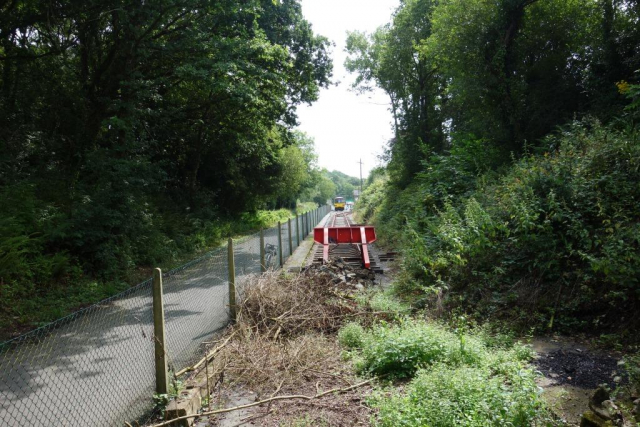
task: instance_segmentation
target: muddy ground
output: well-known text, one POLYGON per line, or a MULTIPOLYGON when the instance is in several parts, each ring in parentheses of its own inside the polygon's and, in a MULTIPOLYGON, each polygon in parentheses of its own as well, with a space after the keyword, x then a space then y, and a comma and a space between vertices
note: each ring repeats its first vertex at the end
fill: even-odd
POLYGON ((563 337, 551 337, 549 338, 537 338, 532 341, 532 346, 537 355, 532 364, 541 374, 537 382, 543 390, 543 396, 555 414, 566 421, 569 426, 579 426, 582 415, 589 407, 589 399, 601 383, 612 387, 626 381, 626 377, 619 363, 621 355, 615 352, 608 352, 594 348, 587 343, 578 341, 563 337))

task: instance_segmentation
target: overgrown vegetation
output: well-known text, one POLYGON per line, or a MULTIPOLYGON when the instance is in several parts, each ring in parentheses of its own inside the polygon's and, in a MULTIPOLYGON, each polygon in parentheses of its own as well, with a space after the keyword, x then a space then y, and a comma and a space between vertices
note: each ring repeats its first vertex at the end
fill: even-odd
POLYGON ((359 373, 392 379, 411 379, 407 386, 396 388, 394 381, 379 389, 368 402, 378 411, 372 424, 382 426, 504 426, 560 425, 548 412, 540 396, 533 369, 527 366, 532 354, 530 347, 498 339, 482 330, 469 331, 462 320, 456 329, 414 317, 403 319, 396 323, 377 323, 367 329, 356 323, 346 323, 338 334, 340 344, 345 348, 359 373))
POLYGON ((333 196, 316 191, 323 177, 316 163, 312 138, 294 130, 297 104, 316 101, 319 89, 329 85, 332 67, 328 40, 313 33, 297 0, 210 1, 159 0, 151 2, 75 0, 71 1, 13 1, 0 3, 0 264, 1 326, 44 321, 122 288, 140 268, 168 264, 216 244, 222 238, 271 222, 264 210, 295 209, 297 200, 310 201, 333 196))
POLYGON ((427 425, 476 427, 509 425, 520 427, 562 425, 551 419, 544 407, 531 370, 510 366, 510 362, 499 361, 503 363, 496 366, 483 365, 476 367, 462 365, 457 367, 444 364, 420 370, 403 393, 393 393, 389 396, 376 399, 372 402, 379 410, 378 418, 374 425, 383 426, 411 426, 415 427, 427 425))
POLYGON ((350 56, 345 65, 357 75, 355 88, 366 92, 374 84, 388 92, 394 113, 396 136, 389 144, 385 172, 376 171, 357 207, 363 221, 374 221, 382 243, 393 243, 403 254, 403 271, 398 293, 418 307, 428 307, 435 313, 449 313, 456 307, 484 318, 508 318, 525 329, 575 331, 614 331, 636 340, 640 317, 640 229, 638 225, 640 168, 638 53, 640 5, 636 0, 510 1, 506 2, 403 0, 389 24, 373 34, 350 33, 347 43, 350 56))
MULTIPOLYGON (((545 139, 551 150, 543 154, 525 156, 500 177, 488 171, 462 190, 455 189, 459 175, 433 183, 433 173, 422 173, 410 188, 391 198, 378 213, 382 230, 401 238, 404 246, 404 293, 416 296, 419 302, 435 307, 437 296, 447 305, 461 304, 486 317, 508 315, 517 317, 521 324, 537 325, 541 330, 556 326, 566 329, 637 327, 640 253, 640 229, 637 222, 639 193, 640 147, 626 132, 603 127, 596 122, 574 123, 561 134, 545 139), (396 206, 398 200, 405 202, 401 214, 396 206), (415 192, 423 196, 417 202, 415 192)), ((464 170, 466 159, 452 155, 447 157, 448 166, 455 162, 464 170)), ((429 168, 438 169, 438 161, 429 168)))
POLYGON ((483 328, 471 328, 463 317, 451 326, 424 320, 419 314, 408 315, 407 307, 390 292, 369 286, 359 291, 354 284, 336 281, 327 269, 311 269, 298 276, 272 272, 251 278, 243 289, 238 305, 238 321, 218 340, 206 374, 216 386, 212 398, 225 408, 224 396, 247 390, 256 393, 259 400, 282 396, 283 400, 269 403, 268 410, 257 413, 265 425, 295 425, 302 420, 313 420, 312 425, 370 424, 384 426, 530 426, 555 425, 541 400, 532 369, 527 366, 533 352, 528 346, 518 344, 508 335, 496 335, 483 328), (346 387, 363 381, 355 375, 371 378, 374 385, 329 395, 317 401, 301 398, 334 388, 346 387))

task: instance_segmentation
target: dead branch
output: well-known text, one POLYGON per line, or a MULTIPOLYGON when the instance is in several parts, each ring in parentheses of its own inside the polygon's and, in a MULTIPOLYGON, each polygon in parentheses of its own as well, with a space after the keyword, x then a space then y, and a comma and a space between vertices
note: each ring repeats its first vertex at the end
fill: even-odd
POLYGON ((237 333, 237 329, 220 345, 198 362, 194 365, 190 367, 185 368, 177 372, 174 376, 178 377, 187 372, 195 371, 203 364, 210 361, 212 357, 225 347, 229 342, 233 336, 237 333))
POLYGON ((217 410, 205 412, 198 414, 183 416, 157 424, 152 425, 151 427, 160 427, 167 426, 175 422, 188 419, 195 418, 202 416, 207 416, 239 410, 268 403, 273 401, 286 400, 293 400, 297 399, 306 400, 311 400, 321 398, 329 394, 336 393, 344 393, 368 384, 372 382, 375 379, 370 379, 349 387, 343 388, 335 388, 312 396, 300 395, 290 395, 273 397, 248 404, 217 410))

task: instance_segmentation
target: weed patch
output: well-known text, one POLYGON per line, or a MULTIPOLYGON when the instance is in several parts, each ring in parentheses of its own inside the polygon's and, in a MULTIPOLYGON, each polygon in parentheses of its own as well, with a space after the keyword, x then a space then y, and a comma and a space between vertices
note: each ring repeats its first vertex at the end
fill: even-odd
POLYGON ((339 333, 340 344, 349 350, 358 373, 398 379, 409 378, 410 382, 401 390, 390 385, 380 390, 369 403, 379 411, 376 424, 380 426, 518 426, 549 425, 553 424, 540 398, 533 371, 526 366, 532 354, 528 347, 505 340, 491 340, 485 330, 469 331, 462 327, 453 330, 438 323, 406 318, 396 324, 378 324, 366 330, 358 325, 346 324, 339 333))
POLYGON ((360 361, 356 367, 359 372, 374 375, 389 375, 396 378, 403 378, 412 377, 420 367, 442 362, 456 365, 461 363, 474 364, 485 354, 486 348, 481 341, 472 336, 459 336, 436 324, 422 321, 406 320, 397 325, 376 325, 364 335, 360 361))
POLYGON ((396 392, 372 400, 373 405, 379 409, 376 425, 383 427, 414 426, 441 426, 472 427, 503 426, 526 427, 544 425, 554 425, 547 415, 534 382, 533 374, 530 370, 522 369, 507 375, 496 375, 494 371, 486 366, 450 366, 446 364, 438 364, 426 369, 419 370, 415 378, 407 387, 404 393, 396 392))
POLYGON ((352 349, 361 348, 363 344, 365 332, 362 326, 359 323, 351 322, 345 325, 341 329, 338 334, 338 340, 340 345, 348 349, 352 349))

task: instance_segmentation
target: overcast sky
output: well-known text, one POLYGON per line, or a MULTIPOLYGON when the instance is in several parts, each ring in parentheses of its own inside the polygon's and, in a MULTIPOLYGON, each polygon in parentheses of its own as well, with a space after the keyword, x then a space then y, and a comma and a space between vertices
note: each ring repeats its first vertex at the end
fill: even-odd
POLYGON ((356 30, 370 32, 390 21, 392 12, 398 6, 398 0, 301 0, 302 8, 305 18, 312 23, 314 32, 327 37, 336 44, 332 54, 334 65, 333 80, 340 84, 321 91, 319 100, 310 106, 304 105, 298 108, 300 129, 315 139, 316 152, 319 156, 319 166, 332 170, 337 170, 352 176, 359 176, 359 158, 363 161, 363 177, 367 177, 369 170, 379 164, 377 156, 381 154, 384 144, 392 137, 391 116, 388 97, 381 91, 364 95, 357 95, 349 89, 354 77, 344 69, 346 32, 356 30))

